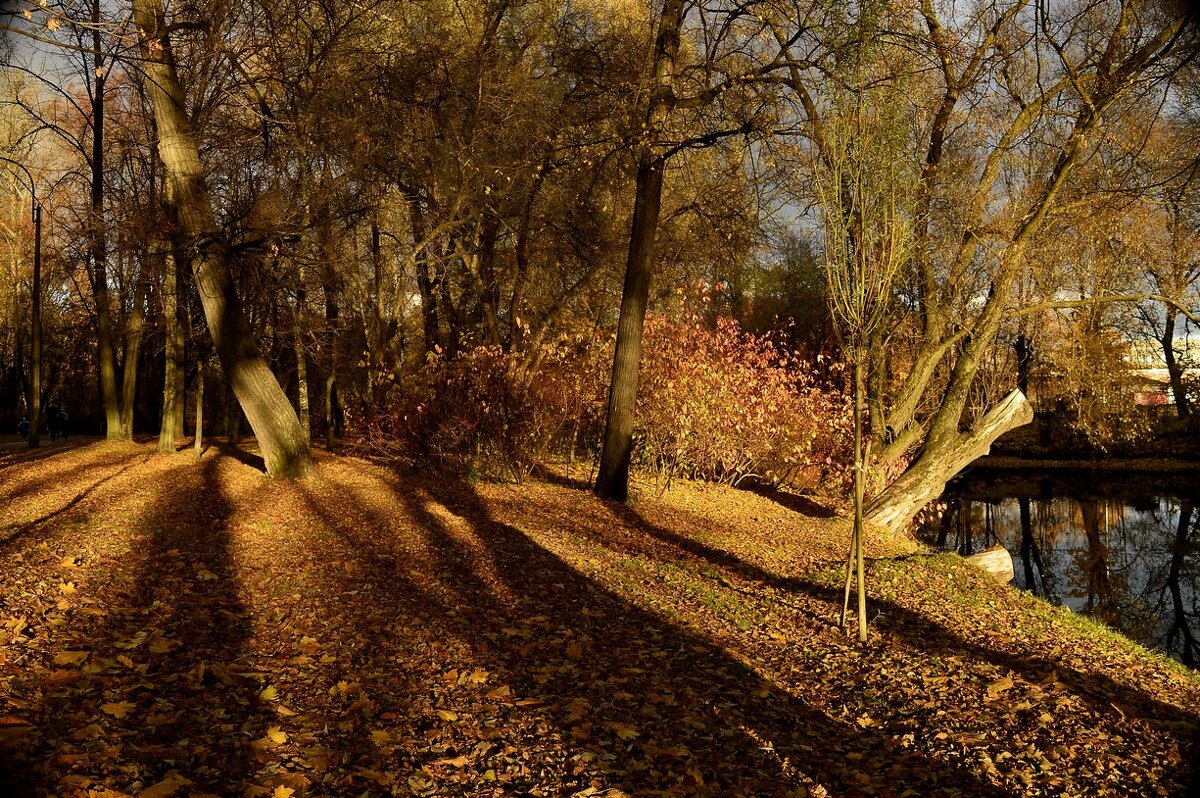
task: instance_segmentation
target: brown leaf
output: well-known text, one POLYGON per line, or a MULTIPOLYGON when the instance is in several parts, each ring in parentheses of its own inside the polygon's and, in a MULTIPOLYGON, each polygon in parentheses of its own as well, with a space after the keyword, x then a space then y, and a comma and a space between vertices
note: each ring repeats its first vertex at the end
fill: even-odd
POLYGON ((1012 677, 1004 676, 989 685, 986 691, 986 700, 993 700, 1002 692, 1011 689, 1014 685, 1012 677))
POLYGON ((470 763, 467 757, 463 755, 460 755, 455 757, 440 759, 433 762, 433 765, 438 766, 461 767, 467 767, 470 763))
POLYGON ((104 704, 100 707, 102 711, 119 719, 125 718, 137 706, 132 703, 127 701, 116 703, 108 703, 104 704))
POLYGON ((138 794, 138 798, 168 798, 173 795, 182 788, 192 783, 190 780, 177 773, 171 773, 161 781, 143 790, 138 794))
POLYGON ((64 651, 55 655, 52 662, 56 665, 81 665, 88 657, 90 652, 84 651, 64 651))

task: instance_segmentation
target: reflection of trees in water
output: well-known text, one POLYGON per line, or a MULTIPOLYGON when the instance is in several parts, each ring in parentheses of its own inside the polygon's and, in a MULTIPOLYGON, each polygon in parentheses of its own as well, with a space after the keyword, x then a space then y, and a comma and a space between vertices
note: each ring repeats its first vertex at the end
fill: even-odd
POLYGON ((1092 495, 1084 498, 1050 497, 1043 487, 1041 498, 1032 489, 1019 499, 988 496, 986 500, 950 497, 949 507, 937 527, 928 531, 940 546, 969 554, 999 542, 1016 556, 1016 585, 1054 603, 1064 602, 1073 609, 1101 621, 1146 644, 1158 646, 1189 665, 1200 663, 1200 640, 1196 639, 1200 608, 1197 580, 1200 575, 1200 515, 1193 501, 1164 498, 1113 500, 1092 495))
POLYGON ((1171 545, 1171 556, 1165 586, 1171 597, 1172 608, 1169 627, 1164 638, 1164 648, 1189 666, 1194 667, 1200 658, 1200 647, 1194 635, 1193 627, 1200 615, 1200 601, 1198 601, 1196 555, 1200 550, 1200 543, 1197 539, 1197 531, 1200 527, 1200 514, 1193 524, 1194 502, 1190 499, 1185 499, 1180 504, 1177 518, 1176 533, 1171 545))
POLYGON ((1050 499, 1042 500, 1030 499, 1033 510, 1030 529, 1026 532, 1022 527, 1021 536, 1029 535, 1031 548, 1036 555, 1033 562, 1034 581, 1025 585, 1026 589, 1032 589, 1035 595, 1039 595, 1056 604, 1060 603, 1068 590, 1065 576, 1071 570, 1063 564, 1069 561, 1062 543, 1063 537, 1069 537, 1073 515, 1073 503, 1063 499, 1050 499), (1039 594, 1035 588, 1039 580, 1043 591, 1039 594))
POLYGON ((1073 585, 1078 593, 1086 596, 1083 613, 1117 628, 1123 627, 1117 592, 1128 586, 1122 573, 1110 571, 1109 550, 1105 540, 1110 529, 1107 503, 1091 500, 1079 501, 1080 524, 1085 536, 1086 546, 1074 550, 1074 558, 1077 570, 1073 585))

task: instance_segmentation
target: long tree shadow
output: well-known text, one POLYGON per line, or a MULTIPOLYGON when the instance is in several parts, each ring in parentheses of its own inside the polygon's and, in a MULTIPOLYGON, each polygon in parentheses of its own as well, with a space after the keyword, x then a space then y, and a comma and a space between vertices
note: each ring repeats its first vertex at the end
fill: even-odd
POLYGON ((7 543, 40 527, 58 518, 68 511, 73 509, 99 489, 140 464, 139 462, 131 462, 91 483, 85 488, 77 492, 62 505, 34 519, 27 521, 0 527, 0 543, 7 543))
POLYGON ((750 485, 743 489, 776 503, 785 508, 805 516, 825 519, 837 517, 836 510, 819 502, 808 496, 764 485, 750 485))
MULTIPOLYGON (((1163 733, 1179 737, 1184 751, 1197 749, 1195 736, 1200 729, 1200 717, 1158 700, 1151 695, 1102 673, 1078 671, 1057 660, 998 651, 963 637, 923 615, 897 603, 876 598, 871 603, 878 613, 874 624, 879 631, 904 640, 908 645, 944 656, 950 655, 994 665, 1020 675, 1031 682, 1058 681, 1099 711, 1108 712, 1113 705, 1125 716, 1139 717, 1163 733)), ((827 603, 831 618, 841 605, 842 596, 837 589, 801 578, 780 576, 725 551, 677 534, 649 522, 627 505, 611 504, 612 512, 618 518, 678 552, 679 556, 695 557, 750 582, 788 593, 803 595, 827 603)), ((1193 773, 1186 781, 1194 782, 1197 776, 1193 773)))
POLYGON ((190 782, 193 792, 231 794, 253 771, 251 739, 264 724, 254 683, 238 674, 247 630, 229 554, 231 506, 219 484, 215 457, 201 463, 173 466, 133 525, 137 531, 129 552, 90 567, 109 567, 103 581, 112 583, 103 602, 77 603, 54 646, 65 649, 55 658, 56 669, 32 673, 14 684, 14 691, 30 700, 28 715, 34 731, 0 768, 6 796, 60 795, 70 787, 115 786, 133 793, 168 780, 177 789, 190 782))
POLYGON ((30 449, 25 446, 15 449, 10 449, 0 452, 0 472, 34 462, 51 458, 84 447, 92 441, 81 441, 77 440, 61 444, 57 443, 48 445, 44 444, 38 448, 30 449))
MULTIPOLYGON (((94 478, 100 469, 113 468, 122 468, 130 461, 130 451, 110 453, 100 457, 93 457, 81 462, 66 460, 55 463, 53 468, 39 470, 28 476, 17 479, 7 476, 0 487, 0 498, 8 505, 7 510, 10 514, 21 508, 22 502, 32 495, 54 490, 82 477, 89 479, 94 478)), ((112 474, 107 474, 98 481, 108 478, 112 474)))
MULTIPOLYGON (((932 760, 883 733, 834 718, 804 702, 699 635, 602 587, 515 527, 494 519, 482 499, 467 485, 402 480, 391 487, 424 537, 428 565, 414 565, 412 553, 393 547, 396 543, 324 509, 324 519, 361 552, 360 564, 406 599, 395 603, 395 612, 408 612, 414 596, 481 660, 506 688, 492 695, 507 723, 496 727, 498 750, 531 750, 540 762, 536 773, 501 768, 502 759, 473 754, 476 772, 506 773, 506 789, 522 795, 535 788, 567 795, 581 788, 617 788, 648 795, 657 790, 681 795, 746 796, 785 795, 813 781, 838 796, 868 795, 868 785, 902 785, 920 795, 1005 796, 1004 792, 968 770, 932 760)), ((372 520, 372 529, 386 528, 386 518, 372 520)))

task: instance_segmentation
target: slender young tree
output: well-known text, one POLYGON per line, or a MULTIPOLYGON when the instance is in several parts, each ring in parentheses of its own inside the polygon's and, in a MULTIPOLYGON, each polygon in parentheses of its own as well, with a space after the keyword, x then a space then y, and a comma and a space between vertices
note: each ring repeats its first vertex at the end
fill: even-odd
POLYGON ((912 160, 904 156, 910 141, 910 127, 905 119, 899 87, 884 85, 883 90, 867 91, 870 80, 857 73, 851 75, 848 89, 837 94, 822 130, 825 148, 815 169, 817 192, 823 212, 825 237, 825 268, 829 299, 839 335, 851 360, 853 404, 854 517, 850 557, 847 568, 842 623, 848 607, 852 569, 857 574, 858 632, 860 642, 867 639, 866 603, 863 540, 863 507, 866 473, 869 466, 869 447, 864 447, 865 377, 869 345, 885 322, 892 305, 893 285, 911 255, 911 187, 917 177, 908 168, 912 160))

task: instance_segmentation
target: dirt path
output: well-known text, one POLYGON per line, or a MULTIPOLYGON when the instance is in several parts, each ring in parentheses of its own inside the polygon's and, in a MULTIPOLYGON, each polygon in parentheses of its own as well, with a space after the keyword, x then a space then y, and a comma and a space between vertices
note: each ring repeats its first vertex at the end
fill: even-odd
POLYGON ((404 476, 349 458, 320 457, 319 480, 274 483, 253 468, 253 457, 210 449, 198 464, 189 454, 160 457, 148 446, 92 445, 0 455, 0 695, 0 749, 10 795, 148 796, 569 795, 843 796, 1184 795, 1194 778, 1200 685, 1179 670, 942 558, 914 557, 873 563, 875 636, 864 651, 833 627, 841 527, 815 507, 788 507, 751 494, 686 486, 627 508, 600 502, 576 486, 542 483, 520 486, 450 484, 404 476))

